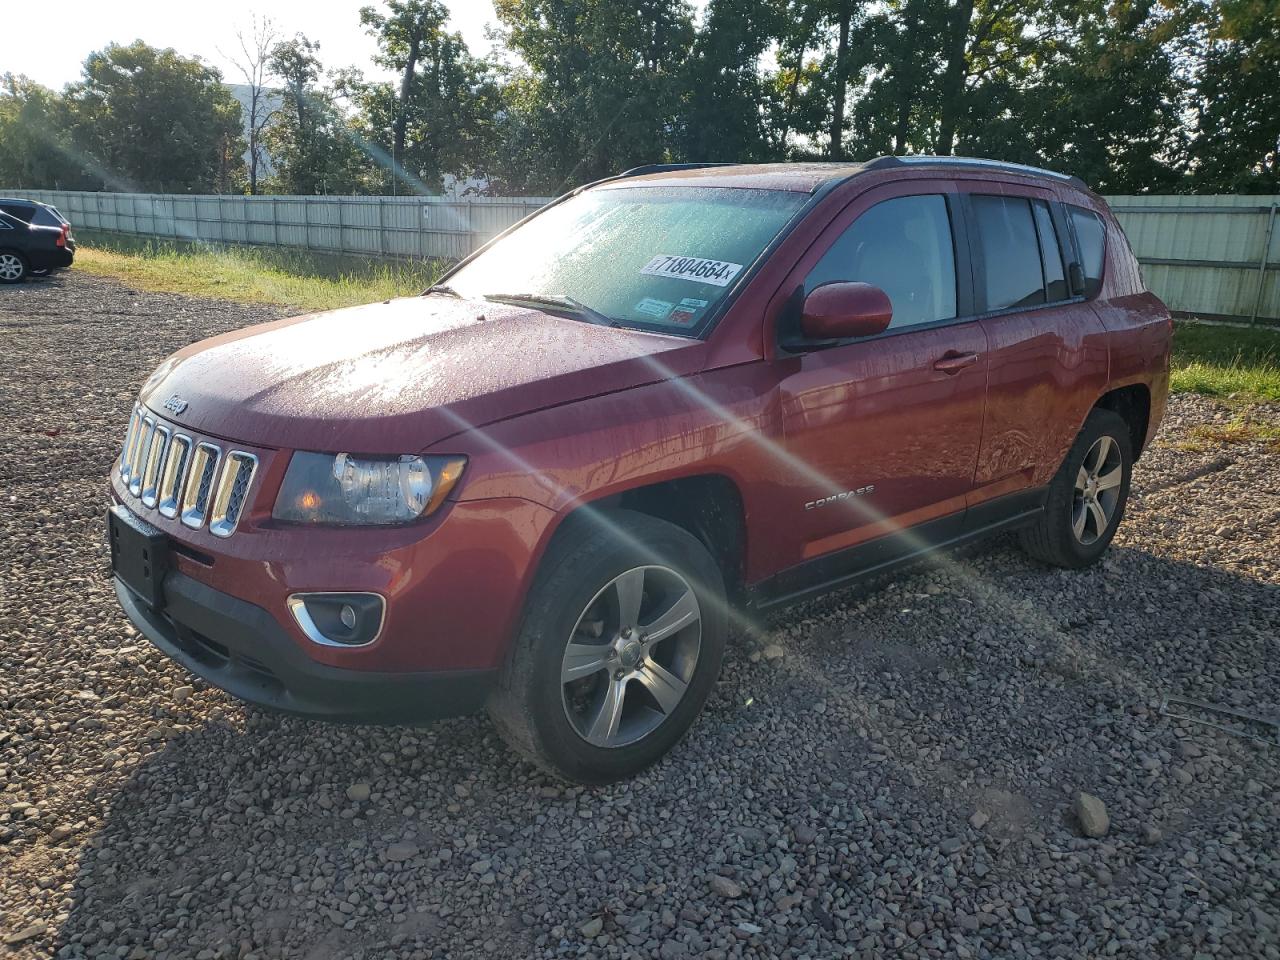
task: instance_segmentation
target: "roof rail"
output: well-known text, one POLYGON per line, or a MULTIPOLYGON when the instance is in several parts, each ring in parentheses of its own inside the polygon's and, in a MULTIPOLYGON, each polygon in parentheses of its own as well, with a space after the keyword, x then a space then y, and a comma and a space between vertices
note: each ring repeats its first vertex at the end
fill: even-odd
POLYGON ((624 178, 657 173, 736 165, 732 162, 695 162, 691 163, 655 163, 638 166, 624 171, 618 174, 617 178, 624 178))
POLYGON ((901 165, 912 166, 949 166, 992 169, 1013 173, 1019 173, 1045 177, 1069 183, 1083 190, 1089 190, 1087 184, 1078 177, 1047 169, 1018 163, 979 158, 952 156, 912 155, 908 156, 883 156, 870 161, 864 166, 865 170, 883 169, 901 165))

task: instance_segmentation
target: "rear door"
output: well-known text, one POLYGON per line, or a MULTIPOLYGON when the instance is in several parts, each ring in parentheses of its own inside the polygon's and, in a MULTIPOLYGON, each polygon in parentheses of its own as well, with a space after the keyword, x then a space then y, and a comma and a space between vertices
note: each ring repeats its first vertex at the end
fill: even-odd
POLYGON ((979 527, 1020 511, 1053 476, 1087 413, 1106 383, 1108 358, 1103 328, 1080 292, 1069 289, 1072 262, 1078 259, 1062 209, 1051 190, 1032 185, 972 181, 961 183, 974 267, 974 292, 989 348, 987 407, 968 526, 979 527))
MULTIPOLYGON (((830 345, 806 344, 798 329, 798 313, 783 320, 783 352, 777 359, 784 436, 790 468, 779 502, 779 543, 786 544, 782 561, 798 563, 842 556, 855 568, 883 560, 878 547, 854 557, 848 549, 936 520, 930 534, 943 535, 942 526, 961 523, 978 456, 986 381, 986 336, 969 303, 967 250, 955 238, 955 186, 949 181, 917 180, 877 188, 854 200, 834 221, 789 277, 786 288, 800 288, 806 294, 823 283, 860 280, 883 288, 895 310, 889 330, 877 336, 830 345)), ((910 550, 913 538, 888 538, 887 551, 910 550)), ((827 565, 828 580, 848 572, 838 563, 827 565)), ((824 569, 815 568, 819 583, 824 569)))

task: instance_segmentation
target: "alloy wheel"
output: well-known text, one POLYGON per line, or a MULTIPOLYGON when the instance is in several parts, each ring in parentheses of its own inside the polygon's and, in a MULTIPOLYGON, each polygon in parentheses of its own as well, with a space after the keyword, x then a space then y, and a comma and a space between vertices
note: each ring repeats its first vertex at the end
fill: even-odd
POLYGON ((1075 537, 1082 544, 1087 546, 1095 542, 1105 534, 1114 516, 1119 499, 1124 467, 1120 446, 1109 436, 1104 434, 1091 446, 1078 471, 1075 483, 1072 517, 1072 526, 1075 537))
POLYGON ((23 271, 23 266, 21 260, 14 254, 0 254, 0 279, 12 281, 21 278, 23 271))
POLYGON ((595 746, 609 748, 625 746, 646 737, 668 719, 682 701, 692 682, 701 648, 702 618, 697 598, 686 578, 666 566, 648 565, 627 570, 606 584, 583 610, 566 645, 561 667, 562 700, 567 718, 578 735, 595 746))

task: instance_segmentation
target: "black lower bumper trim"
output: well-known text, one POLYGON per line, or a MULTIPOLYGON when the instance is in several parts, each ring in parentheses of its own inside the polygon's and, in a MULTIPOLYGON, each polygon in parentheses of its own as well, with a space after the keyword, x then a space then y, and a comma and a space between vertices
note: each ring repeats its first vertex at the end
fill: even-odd
POLYGON ((493 670, 399 673, 350 670, 322 664, 308 658, 266 610, 223 593, 182 574, 171 572, 164 582, 166 604, 162 612, 150 607, 116 577, 115 586, 119 601, 131 621, 157 648, 198 676, 238 698, 264 708, 323 719, 357 722, 412 723, 472 713, 481 708, 498 674, 493 670))

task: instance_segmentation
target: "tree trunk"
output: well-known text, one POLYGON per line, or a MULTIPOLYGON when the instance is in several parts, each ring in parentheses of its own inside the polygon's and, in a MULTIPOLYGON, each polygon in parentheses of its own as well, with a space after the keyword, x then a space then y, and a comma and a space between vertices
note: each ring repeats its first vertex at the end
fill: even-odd
POLYGON ((796 103, 805 54, 807 50, 814 26, 813 7, 811 3, 801 21, 800 43, 795 62, 795 70, 787 91, 785 120, 782 132, 782 141, 784 145, 793 125, 796 103))
MULTIPOLYGON (((398 99, 399 109, 393 123, 393 164, 397 166, 403 162, 406 135, 407 117, 407 107, 411 94, 412 83, 420 50, 420 37, 415 33, 410 40, 409 49, 398 99)), ((398 176, 398 170, 392 172, 398 176)))
POLYGON ((258 139, 259 125, 258 120, 259 102, 261 95, 261 87, 253 86, 250 92, 249 154, 249 195, 257 195, 258 161, 258 139))
POLYGON ((843 159, 843 137, 848 79, 848 56, 849 36, 852 13, 852 0, 841 0, 839 12, 839 35, 837 52, 834 101, 830 133, 829 158, 834 160, 843 159))
POLYGON ((900 49, 901 57, 897 65, 897 105, 893 152, 899 156, 906 152, 911 131, 910 126, 913 101, 918 94, 918 68, 915 58, 917 54, 916 37, 920 24, 919 9, 915 0, 907 0, 904 12, 904 26, 903 41, 900 49))
POLYGON ((943 79, 940 125, 937 152, 941 155, 951 155, 954 150, 957 123, 964 105, 969 33, 975 0, 958 0, 954 8, 949 32, 947 58, 943 79))

